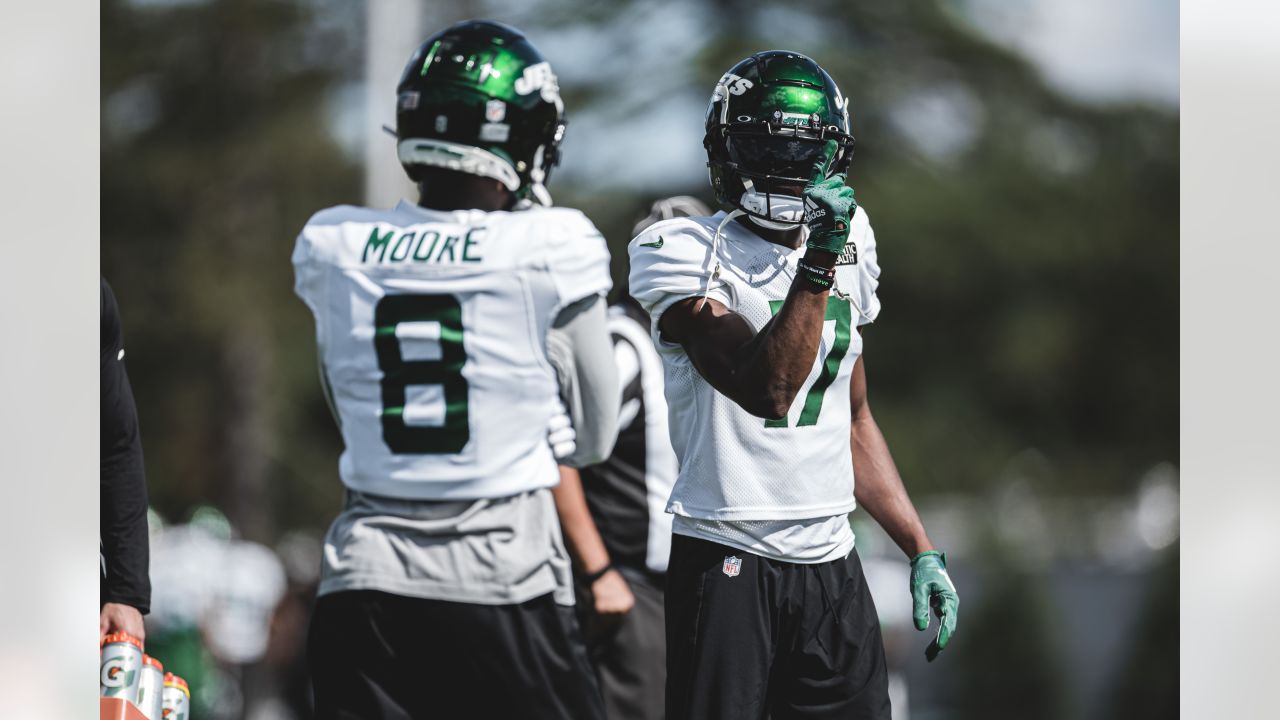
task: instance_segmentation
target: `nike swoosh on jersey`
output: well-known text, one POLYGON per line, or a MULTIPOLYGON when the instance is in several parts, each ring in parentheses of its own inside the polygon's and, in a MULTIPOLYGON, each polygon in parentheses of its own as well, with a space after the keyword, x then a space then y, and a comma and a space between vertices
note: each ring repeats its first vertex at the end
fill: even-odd
POLYGON ((645 243, 640 244, 641 247, 649 247, 657 249, 661 248, 664 244, 664 240, 662 236, 659 236, 658 240, 653 242, 645 243))

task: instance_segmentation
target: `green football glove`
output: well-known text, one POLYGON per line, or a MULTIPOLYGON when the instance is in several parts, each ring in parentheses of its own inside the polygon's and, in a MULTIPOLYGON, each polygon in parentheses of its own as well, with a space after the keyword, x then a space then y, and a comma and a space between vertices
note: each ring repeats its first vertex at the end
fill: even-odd
POLYGON ((946 554, 931 550, 916 555, 911 561, 910 588, 914 606, 913 617, 916 630, 924 631, 929 625, 929 609, 931 605, 940 620, 938 634, 926 650, 926 657, 931 663, 946 646, 955 632, 959 600, 958 595, 945 567, 946 554))
POLYGON ((846 185, 844 172, 827 178, 838 149, 838 144, 833 140, 828 140, 824 146, 822 155, 814 165, 810 178, 803 191, 805 221, 810 231, 806 247, 839 255, 844 249, 850 231, 850 219, 855 209, 854 190, 846 185))

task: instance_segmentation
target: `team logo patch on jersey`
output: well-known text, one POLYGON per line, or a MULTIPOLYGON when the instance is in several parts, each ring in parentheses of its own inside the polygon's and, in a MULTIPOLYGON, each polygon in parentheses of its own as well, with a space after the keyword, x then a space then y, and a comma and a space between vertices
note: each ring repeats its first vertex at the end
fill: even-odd
POLYGON ((723 563, 722 570, 725 575, 729 577, 734 577, 740 574, 742 559, 735 556, 726 556, 723 563))

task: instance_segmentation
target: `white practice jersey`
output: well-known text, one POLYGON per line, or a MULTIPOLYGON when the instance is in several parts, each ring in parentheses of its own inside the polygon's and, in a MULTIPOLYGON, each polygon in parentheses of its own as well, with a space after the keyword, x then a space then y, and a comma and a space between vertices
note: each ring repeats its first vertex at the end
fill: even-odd
POLYGON ((314 313, 322 376, 345 442, 339 470, 345 486, 363 493, 409 500, 456 500, 505 497, 558 483, 556 464, 546 438, 557 391, 555 375, 546 355, 546 332, 563 307, 610 290, 609 257, 603 237, 580 211, 558 208, 537 208, 515 212, 433 211, 403 201, 391 211, 339 205, 313 215, 298 238, 294 254, 296 291, 314 313))
POLYGON ((848 243, 837 264, 835 286, 828 301, 826 319, 813 368, 784 419, 769 421, 751 414, 714 389, 695 368, 681 346, 663 339, 658 328, 661 315, 674 303, 704 294, 744 317, 759 332, 782 306, 805 248, 793 250, 763 240, 735 220, 726 223, 718 242, 719 272, 713 276, 712 238, 725 213, 706 218, 678 218, 653 225, 630 243, 630 291, 651 315, 651 335, 663 360, 671 439, 681 466, 667 509, 678 516, 718 521, 789 520, 828 518, 850 512, 854 507, 854 483, 850 442, 849 376, 863 345, 856 327, 874 320, 880 308, 876 292, 879 274, 874 237, 864 209, 856 209, 848 243))

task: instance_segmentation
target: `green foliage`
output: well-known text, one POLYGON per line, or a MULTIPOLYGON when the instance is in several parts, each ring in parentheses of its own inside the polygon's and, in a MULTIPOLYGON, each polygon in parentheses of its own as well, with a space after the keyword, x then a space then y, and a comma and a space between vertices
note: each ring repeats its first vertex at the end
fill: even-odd
POLYGON ((315 209, 357 197, 359 169, 343 156, 327 129, 325 101, 360 57, 343 34, 325 32, 313 24, 314 3, 274 2, 218 2, 151 10, 115 1, 103 5, 102 273, 118 288, 142 428, 152 502, 170 518, 181 517, 196 502, 214 500, 248 536, 269 537, 281 525, 319 526, 336 507, 340 493, 336 477, 337 435, 318 390, 311 319, 292 295, 291 250, 297 231, 315 209))
POLYGON ((960 617, 958 630, 949 648, 939 656, 935 666, 948 672, 944 681, 952 688, 949 704, 953 704, 954 717, 981 720, 1034 718, 1038 720, 1061 720, 1070 716, 1071 702, 1067 696, 1064 670, 1055 659, 1059 654, 1048 600, 1038 589, 1043 586, 1038 577, 1014 572, 990 573, 978 603, 970 603, 960 617))

